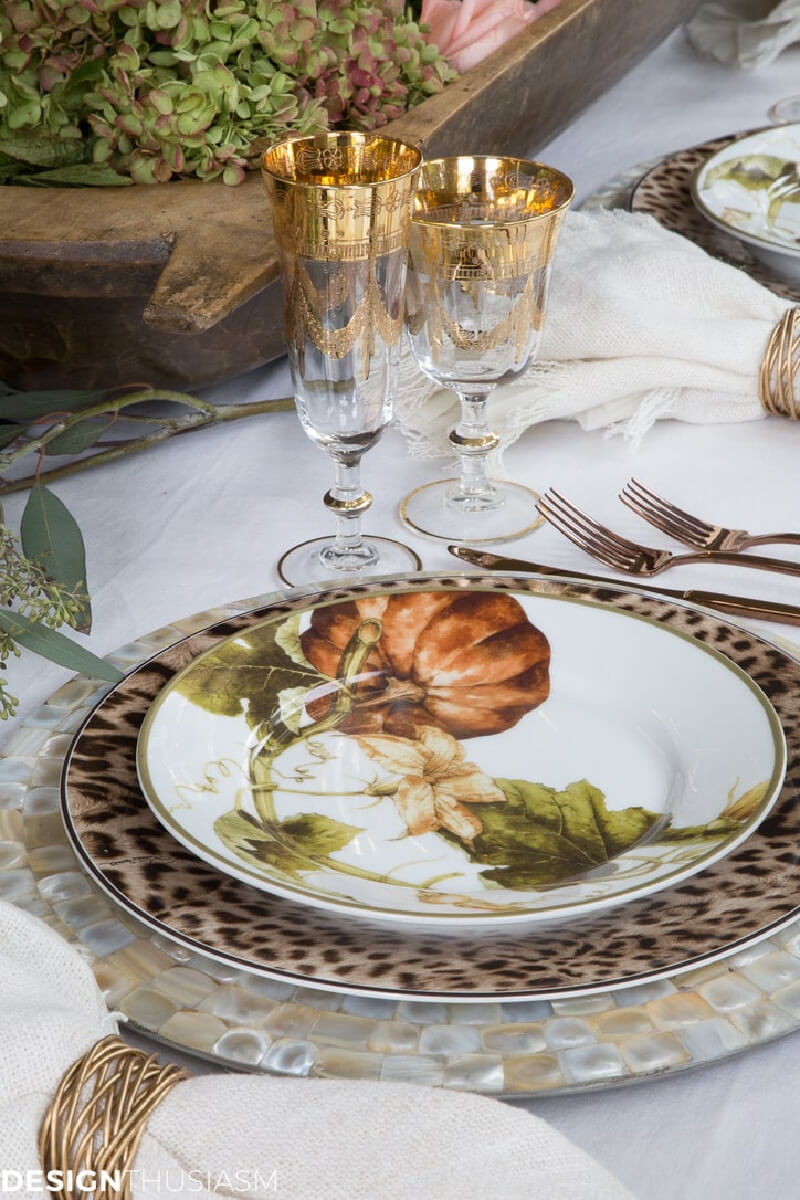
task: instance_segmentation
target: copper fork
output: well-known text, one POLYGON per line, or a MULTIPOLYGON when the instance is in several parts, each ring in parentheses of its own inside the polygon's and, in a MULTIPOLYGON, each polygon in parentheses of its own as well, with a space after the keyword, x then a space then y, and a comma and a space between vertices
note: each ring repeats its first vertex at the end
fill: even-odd
POLYGON ((674 566, 695 563, 717 563, 777 572, 800 577, 800 563, 793 563, 780 559, 715 550, 676 555, 669 551, 645 546, 629 541, 594 520, 556 491, 551 489, 537 501, 538 510, 547 521, 588 554, 611 569, 637 576, 649 577, 657 575, 674 566))
POLYGON ((695 517, 652 491, 636 479, 631 479, 619 495, 619 499, 640 517, 672 538, 696 549, 708 551, 722 550, 736 552, 752 546, 767 544, 791 544, 800 545, 800 533, 781 533, 754 535, 745 530, 716 526, 695 517))

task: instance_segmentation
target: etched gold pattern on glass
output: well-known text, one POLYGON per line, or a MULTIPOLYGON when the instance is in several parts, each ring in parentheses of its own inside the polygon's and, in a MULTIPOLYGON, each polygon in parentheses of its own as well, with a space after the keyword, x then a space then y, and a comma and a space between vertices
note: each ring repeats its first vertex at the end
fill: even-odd
MULTIPOLYGON (((402 332, 403 320, 402 306, 398 305, 393 316, 387 309, 385 297, 379 285, 374 265, 370 267, 365 293, 345 325, 337 328, 329 328, 326 323, 329 314, 345 307, 350 296, 350 282, 344 272, 330 276, 326 289, 316 289, 302 263, 298 261, 292 286, 287 299, 287 328, 298 347, 307 339, 324 355, 339 359, 346 357, 355 347, 360 338, 374 330, 388 346, 396 345, 402 332)), ((374 351, 374 338, 369 337, 370 344, 366 349, 368 359, 374 351)), ((368 373, 369 361, 364 364, 362 375, 368 373)))
MULTIPOLYGON (((262 158, 262 171, 271 206, 284 288, 287 343, 298 415, 306 434, 335 458, 338 479, 324 501, 337 515, 337 539, 318 539, 284 556, 278 570, 285 582, 298 583, 378 566, 378 549, 361 537, 358 517, 371 503, 358 478, 359 457, 377 440, 391 417, 390 369, 402 331, 411 194, 421 155, 416 148, 380 135, 347 132, 297 139, 272 147, 262 158)), ((381 569, 402 571, 419 563, 406 549, 379 539, 381 569)))
POLYGON ((558 170, 520 159, 463 156, 426 162, 420 170, 412 207, 406 321, 411 347, 423 371, 441 385, 459 392, 462 403, 461 421, 449 437, 461 463, 460 480, 419 489, 411 506, 411 496, 400 506, 404 521, 419 531, 454 540, 501 540, 527 532, 536 522, 533 494, 517 485, 500 485, 488 479, 487 455, 499 442, 486 423, 486 398, 494 387, 523 373, 536 351, 544 316, 549 273, 560 225, 573 193, 571 181, 558 170), (516 504, 521 518, 513 528, 512 504, 516 504), (487 514, 498 513, 505 504, 505 515, 492 522, 487 514), (470 529, 464 514, 476 514, 470 529))
POLYGON ((279 245, 289 253, 316 260, 361 261, 406 247, 413 174, 420 160, 419 151, 396 140, 358 134, 319 135, 331 139, 360 139, 328 147, 305 146, 306 138, 269 149, 262 158, 263 173, 272 204, 275 234, 279 245))

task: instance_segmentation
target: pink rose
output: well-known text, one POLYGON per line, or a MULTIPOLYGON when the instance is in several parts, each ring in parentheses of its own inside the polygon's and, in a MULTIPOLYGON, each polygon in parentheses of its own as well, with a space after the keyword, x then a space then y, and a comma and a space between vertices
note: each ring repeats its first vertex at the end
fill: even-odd
POLYGON ((540 16, 556 7, 560 0, 539 0, 536 4, 523 0, 422 0, 421 20, 431 27, 429 39, 438 46, 454 68, 460 72, 467 71, 523 30, 540 16))

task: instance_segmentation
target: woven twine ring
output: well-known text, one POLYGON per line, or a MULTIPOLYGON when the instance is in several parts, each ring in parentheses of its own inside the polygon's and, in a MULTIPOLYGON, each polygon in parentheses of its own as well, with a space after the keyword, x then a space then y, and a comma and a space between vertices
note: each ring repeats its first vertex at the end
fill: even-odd
POLYGON ((148 1119, 157 1105, 177 1083, 190 1077, 187 1071, 172 1065, 161 1068, 156 1057, 129 1046, 115 1035, 100 1041, 72 1065, 62 1078, 56 1093, 45 1114, 39 1133, 39 1156, 46 1179, 48 1171, 62 1171, 65 1186, 59 1193, 63 1200, 85 1200, 86 1191, 77 1185, 80 1172, 92 1172, 98 1186, 92 1195, 101 1200, 108 1194, 114 1200, 131 1200, 131 1168, 148 1119), (112 1190, 100 1186, 103 1172, 111 1176, 120 1172, 121 1186, 112 1190))
POLYGON ((787 311, 778 323, 770 337, 761 367, 759 379, 759 395, 762 406, 768 413, 785 416, 792 420, 800 420, 800 383, 797 378, 800 367, 800 307, 793 307, 787 311))

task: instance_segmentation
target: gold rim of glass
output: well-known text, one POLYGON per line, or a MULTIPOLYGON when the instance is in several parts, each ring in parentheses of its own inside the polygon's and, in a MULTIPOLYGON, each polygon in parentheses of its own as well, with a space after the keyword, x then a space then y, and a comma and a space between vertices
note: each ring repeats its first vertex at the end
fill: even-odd
POLYGON ((327 190, 338 187, 359 188, 374 188, 384 186, 389 182, 397 182, 413 176, 420 168, 423 162, 423 156, 420 148, 405 140, 380 134, 346 130, 340 130, 327 133, 294 138, 286 138, 270 147, 261 156, 260 164, 263 173, 280 183, 313 190, 327 190), (376 147, 382 142, 385 146, 398 146, 409 152, 415 160, 408 168, 378 179, 366 180, 350 179, 332 184, 329 180, 316 182, 312 179, 298 179, 267 164, 268 157, 290 146, 300 149, 304 146, 316 149, 334 149, 347 146, 376 147))
MULTIPOLYGON (((415 211, 415 204, 420 194, 423 174, 431 169, 448 164, 494 162, 499 167, 511 167, 532 173, 545 172, 555 181, 559 181, 565 188, 565 195, 561 202, 538 212, 531 212, 524 215, 504 217, 500 220, 492 221, 492 225, 525 225, 537 220, 551 218, 554 214, 566 210, 574 198, 575 188, 573 181, 562 171, 539 161, 504 155, 455 155, 423 160, 419 169, 411 215, 412 221, 428 226, 449 229, 475 229, 469 222, 445 221, 415 211)), ((468 196, 454 194, 451 203, 466 200, 468 196)))

